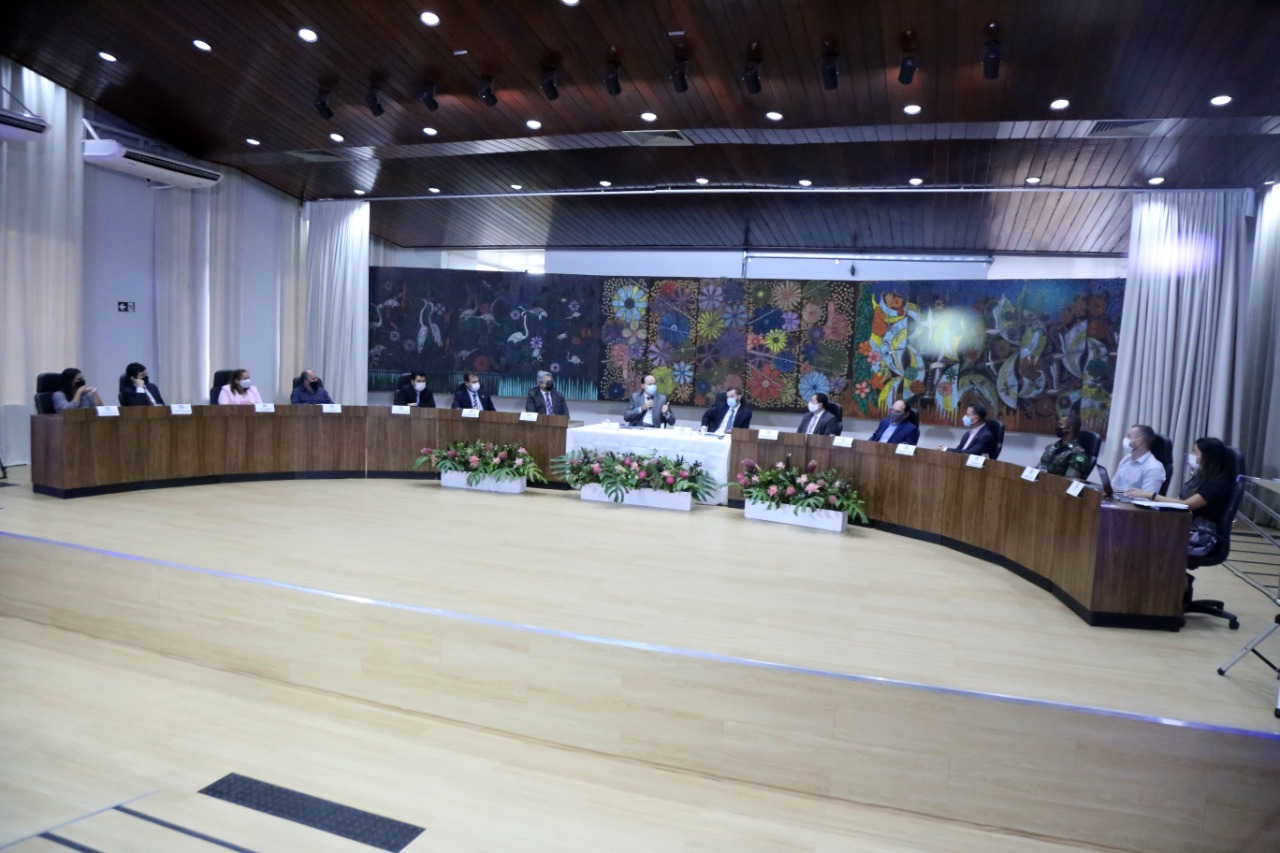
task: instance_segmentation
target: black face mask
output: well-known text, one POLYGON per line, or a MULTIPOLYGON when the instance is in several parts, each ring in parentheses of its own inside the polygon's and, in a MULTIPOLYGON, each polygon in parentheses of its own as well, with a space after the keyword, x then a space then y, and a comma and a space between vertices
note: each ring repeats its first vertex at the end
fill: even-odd
POLYGON ((548 392, 553 391, 555 386, 553 381, 549 380, 544 384, 544 389, 548 392))
POLYGON ((1068 431, 1064 428, 1060 427, 1055 427, 1055 435, 1060 438, 1064 437, 1068 431))
POLYGON ((73 386, 77 388, 82 387, 86 385, 86 381, 82 378, 81 378, 74 381, 73 386))
POLYGON ((148 376, 144 375, 138 376, 138 380, 145 384, 149 381, 149 380, 148 376))
POLYGON ((905 412, 900 413, 898 412, 891 412, 890 414, 891 422, 898 423, 902 421, 906 416, 905 412))

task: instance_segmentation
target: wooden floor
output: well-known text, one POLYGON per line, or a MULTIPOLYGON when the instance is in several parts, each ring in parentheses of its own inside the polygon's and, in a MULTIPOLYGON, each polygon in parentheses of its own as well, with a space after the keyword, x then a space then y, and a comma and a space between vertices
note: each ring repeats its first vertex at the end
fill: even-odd
MULTIPOLYGON (((1197 594, 1225 598, 1244 623, 1236 633, 1217 620, 1194 617, 1179 634, 1089 628, 1054 598, 1001 568, 934 546, 864 528, 839 536, 745 521, 740 512, 707 506, 687 515, 580 503, 575 494, 534 490, 521 497, 445 492, 437 483, 371 480, 274 482, 142 492, 64 502, 32 495, 17 468, 18 488, 0 488, 0 531, 48 541, 0 536, 0 567, 29 570, 98 548, 104 573, 140 558, 172 564, 161 571, 210 570, 247 577, 223 579, 228 588, 252 587, 256 579, 565 633, 801 667, 1273 733, 1274 675, 1249 659, 1221 678, 1215 668, 1272 619, 1274 605, 1219 567, 1199 571, 1197 594)), ((414 850, 1040 850, 1054 843, 956 822, 674 771, 447 722, 259 678, 228 673, 24 619, 3 618, 0 632, 0 845, 152 791, 138 803, 226 828, 194 791, 231 771, 243 773, 429 827, 414 850)), ((99 839, 133 826, 115 813, 71 824, 66 838, 99 839)), ((314 849, 278 827, 253 849, 314 849)), ((1117 849, 1149 849, 1117 839, 1117 849)), ((39 839, 12 849, 41 850, 39 839)), ((130 848, 81 842, 105 851, 130 848)))

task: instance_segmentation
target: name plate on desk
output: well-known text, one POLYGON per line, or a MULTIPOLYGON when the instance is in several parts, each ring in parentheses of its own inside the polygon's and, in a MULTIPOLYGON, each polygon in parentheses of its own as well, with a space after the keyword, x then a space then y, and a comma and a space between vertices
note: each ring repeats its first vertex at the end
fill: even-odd
POLYGON ((1038 468, 1032 467, 1025 467, 1021 475, 1021 479, 1031 482, 1036 482, 1041 472, 1038 468))
POLYGON ((171 415, 192 415, 192 408, 190 404, 170 404, 169 408, 171 415))
POLYGON ((1067 494, 1073 497, 1077 497, 1084 491, 1086 484, 1081 481, 1074 481, 1066 490, 1067 494))
POLYGON ((895 447, 895 454, 905 456, 914 456, 916 451, 917 447, 913 445, 899 443, 895 447))
POLYGON ((833 438, 833 447, 852 448, 854 439, 850 436, 837 436, 833 438))
POLYGON ((411 415, 411 407, 407 405, 391 405, 391 415, 411 415))
POLYGON ((762 429, 757 431, 757 436, 758 440, 767 441, 777 441, 779 433, 777 429, 762 429))
POLYGON ((321 409, 322 413, 342 413, 342 404, 329 403, 327 404, 321 404, 321 409))
POLYGON ((977 468, 982 468, 985 466, 986 458, 985 456, 978 454, 969 454, 966 463, 966 467, 977 468))
POLYGON ((104 405, 95 407, 97 415, 100 417, 119 417, 119 407, 117 406, 104 405))
POLYGON ((538 419, 538 413, 534 412, 521 412, 519 416, 519 422, 536 422, 538 419))
POLYGON ((275 405, 272 403, 257 403, 254 407, 255 412, 260 413, 275 413, 275 405))
POLYGON ((464 418, 480 418, 480 410, 472 408, 465 408, 461 410, 461 416, 464 418))

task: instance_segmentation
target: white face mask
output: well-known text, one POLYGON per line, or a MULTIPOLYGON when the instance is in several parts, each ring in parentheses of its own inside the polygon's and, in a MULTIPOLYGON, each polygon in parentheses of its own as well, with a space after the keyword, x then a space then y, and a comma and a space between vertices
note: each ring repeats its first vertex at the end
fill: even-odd
POLYGON ((1128 453, 1132 452, 1133 448, 1132 441, 1126 436, 1123 440, 1123 447, 1125 452, 1128 453))
POLYGON ((967 428, 972 426, 974 422, 973 418, 967 415, 962 418, 963 425, 967 428))
POLYGON ((808 404, 808 408, 811 413, 815 413, 819 412, 822 408, 822 404, 815 402, 811 402, 808 404))
POLYGON ((252 382, 250 378, 245 378, 238 381, 241 388, 246 390, 252 386, 252 382))
POLYGON ((426 388, 426 382, 415 382, 413 385, 415 391, 420 392, 424 391, 426 388))
POLYGON ((658 390, 656 384, 650 384, 645 387, 646 393, 650 396, 655 396, 658 390))
POLYGON ((480 383, 476 382, 470 384, 469 387, 472 392, 478 392, 481 386, 480 383))
POLYGON ((1194 453, 1187 453, 1187 465, 1193 472, 1199 468, 1199 463, 1194 453))
POLYGON ((734 408, 738 406, 738 400, 735 396, 734 398, 727 398, 726 402, 729 408, 734 408))

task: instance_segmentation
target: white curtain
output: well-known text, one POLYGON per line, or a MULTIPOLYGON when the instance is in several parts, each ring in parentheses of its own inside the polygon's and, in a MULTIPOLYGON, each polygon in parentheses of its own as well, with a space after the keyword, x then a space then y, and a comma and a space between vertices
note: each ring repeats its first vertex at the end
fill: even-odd
POLYGON ((305 346, 305 366, 319 372, 336 402, 363 406, 367 401, 369 238, 370 210, 367 202, 313 202, 307 205, 307 332, 305 346))
POLYGON ((1209 435, 1231 440, 1236 353, 1235 320, 1242 282, 1248 274, 1246 218, 1251 213, 1252 195, 1247 191, 1208 191, 1177 193, 1140 193, 1134 198, 1126 291, 1108 434, 1107 459, 1113 469, 1123 451, 1120 440, 1131 424, 1145 423, 1173 439, 1174 477, 1169 494, 1176 494, 1182 485, 1182 460, 1197 437, 1209 435))
MULTIPOLYGON (((1239 429, 1235 439, 1245 456, 1249 474, 1280 480, 1280 187, 1272 186, 1262 194, 1255 225, 1251 280, 1247 302, 1239 314, 1241 353, 1238 375, 1239 429)), ((1280 512, 1280 500, 1255 489, 1255 493, 1280 512)))
MULTIPOLYGON (((81 98, 0 55, 0 86, 13 93, 26 109, 47 121, 51 128, 36 142, 0 143, 0 455, 7 465, 29 462, 29 417, 32 413, 36 374, 80 365, 82 314, 83 161, 81 151, 83 104, 81 98)), ((3 106, 16 109, 18 105, 5 99, 3 106)))
POLYGON ((207 401, 210 381, 209 348, 210 323, 209 312, 209 272, 211 193, 207 190, 172 190, 158 191, 156 203, 156 220, 154 236, 157 364, 163 366, 166 393, 170 401, 200 403, 207 401))

